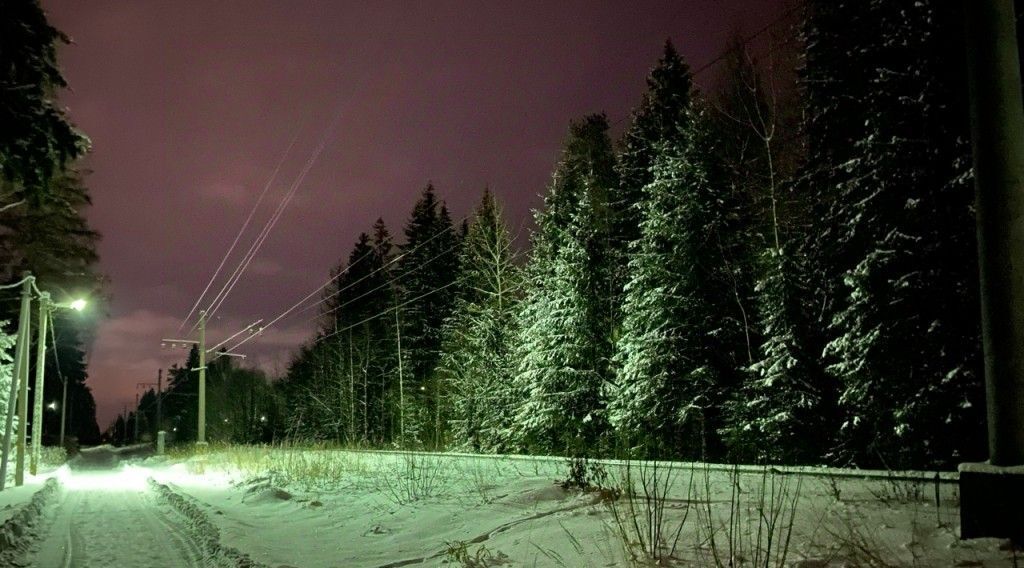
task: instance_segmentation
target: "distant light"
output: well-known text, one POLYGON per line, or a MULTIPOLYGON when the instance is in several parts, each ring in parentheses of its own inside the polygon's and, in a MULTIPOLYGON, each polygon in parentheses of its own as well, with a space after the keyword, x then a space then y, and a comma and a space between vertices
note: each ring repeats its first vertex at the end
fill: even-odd
POLYGON ((57 404, 56 401, 54 401, 50 403, 46 406, 51 410, 55 410, 57 408, 57 404))
POLYGON ((76 311, 83 311, 87 304, 86 300, 82 299, 78 299, 71 302, 69 307, 76 311))
POLYGON ((426 387, 425 386, 421 386, 420 389, 422 391, 426 391, 426 387))
POLYGON ((267 421, 267 417, 264 415, 263 414, 260 418, 261 423, 262 422, 266 422, 267 421))
POLYGON ((230 421, 226 418, 222 421, 224 421, 224 423, 228 423, 230 421))
POLYGON ((173 426, 172 431, 176 432, 178 430, 177 427, 174 427, 173 426))

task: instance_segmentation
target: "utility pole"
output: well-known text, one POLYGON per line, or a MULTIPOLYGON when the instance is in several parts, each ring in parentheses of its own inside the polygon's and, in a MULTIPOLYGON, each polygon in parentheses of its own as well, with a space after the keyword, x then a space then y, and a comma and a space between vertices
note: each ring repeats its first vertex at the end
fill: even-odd
POLYGON ((159 433, 162 429, 162 369, 158 369, 157 392, 156 407, 156 435, 159 436, 159 433))
MULTIPOLYGON (((252 328, 262 322, 262 318, 252 323, 207 351, 206 344, 206 327, 208 314, 202 309, 199 313, 199 320, 197 324, 199 337, 198 341, 185 339, 161 339, 164 344, 171 343, 172 347, 176 344, 195 344, 198 350, 199 366, 195 369, 189 369, 190 372, 195 371, 199 372, 198 391, 198 405, 197 444, 202 446, 206 445, 206 371, 207 363, 206 356, 208 351, 215 351, 229 341, 247 331, 251 334, 260 332, 263 328, 253 333, 252 328)), ((237 357, 244 359, 245 355, 229 352, 223 350, 216 353, 215 359, 221 356, 237 357)))
MULTIPOLYGON (((137 383, 136 388, 142 387, 145 388, 157 387, 155 400, 157 416, 156 425, 156 431, 154 431, 154 441, 158 435, 160 420, 160 398, 161 382, 162 368, 158 372, 158 380, 156 383, 142 382, 137 383)), ((136 395, 136 430, 135 432, 136 442, 139 438, 139 431, 140 427, 138 423, 141 412, 139 395, 137 390, 136 395)))
POLYGON ((136 391, 136 403, 134 415, 135 416, 134 433, 134 442, 137 444, 139 441, 139 424, 140 418, 139 399, 139 395, 136 391))
POLYGON ((39 292, 39 322, 37 348, 36 378, 33 397, 34 403, 32 425, 32 445, 30 459, 30 473, 35 476, 38 472, 38 465, 41 453, 41 441, 43 421, 43 403, 46 343, 48 320, 50 305, 50 296, 48 292, 39 292))
POLYGON ((1024 255, 1024 116, 1013 0, 966 0, 962 3, 967 27, 967 45, 980 275, 981 311, 985 372, 989 457, 987 464, 960 464, 961 514, 961 537, 1003 537, 1024 543, 1024 466, 1024 419, 1024 288, 1024 269, 1018 262, 1024 255))
POLYGON ((405 448, 405 419, 404 388, 401 339, 399 315, 398 311, 399 307, 396 299, 395 314, 395 324, 397 344, 399 390, 400 422, 400 447, 405 448))
POLYGON ((198 349, 199 359, 198 412, 197 445, 206 445, 206 342, 205 338, 206 334, 206 311, 200 311, 199 326, 199 345, 198 349))
MULTIPOLYGON (((28 344, 30 328, 31 289, 35 279, 27 270, 23 275, 20 312, 13 373, 7 401, 8 408, 6 417, 2 450, 2 458, 0 458, 0 491, 5 488, 11 444, 13 425, 13 419, 15 412, 15 397, 24 375, 27 375, 27 362, 29 354, 28 344)), ((21 447, 23 451, 23 441, 21 447)))
POLYGON ((59 437, 60 441, 60 445, 63 449, 65 446, 65 430, 67 410, 67 378, 62 377, 62 397, 61 408, 60 429, 60 433, 59 437))

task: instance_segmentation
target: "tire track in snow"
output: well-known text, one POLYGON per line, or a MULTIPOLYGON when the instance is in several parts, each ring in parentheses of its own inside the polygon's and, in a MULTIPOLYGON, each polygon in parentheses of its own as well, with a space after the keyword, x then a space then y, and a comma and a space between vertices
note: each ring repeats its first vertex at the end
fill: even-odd
POLYGON ((28 566, 78 568, 119 566, 148 567, 180 566, 184 568, 206 566, 201 552, 178 521, 169 516, 170 511, 159 503, 151 491, 130 489, 93 491, 81 489, 67 491, 62 502, 55 508, 50 519, 48 534, 42 538, 27 559, 28 566))

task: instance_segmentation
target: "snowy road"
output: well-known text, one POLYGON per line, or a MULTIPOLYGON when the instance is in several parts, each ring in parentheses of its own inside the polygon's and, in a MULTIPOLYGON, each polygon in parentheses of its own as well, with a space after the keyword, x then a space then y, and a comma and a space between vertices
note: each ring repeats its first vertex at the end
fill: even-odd
POLYGON ((130 566, 135 567, 205 566, 202 552, 183 525, 183 518, 169 507, 148 487, 146 469, 118 464, 118 455, 111 448, 97 448, 82 454, 62 475, 63 488, 59 502, 49 510, 42 526, 43 534, 26 557, 27 565, 41 568, 130 566))

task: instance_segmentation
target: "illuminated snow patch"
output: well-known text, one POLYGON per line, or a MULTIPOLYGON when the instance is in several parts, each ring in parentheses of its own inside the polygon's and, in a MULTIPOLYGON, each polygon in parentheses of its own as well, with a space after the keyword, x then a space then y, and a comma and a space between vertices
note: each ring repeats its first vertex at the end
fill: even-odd
POLYGON ((144 468, 129 465, 111 470, 72 470, 66 466, 57 470, 56 475, 59 481, 71 491, 140 491, 146 489, 149 472, 144 468))

